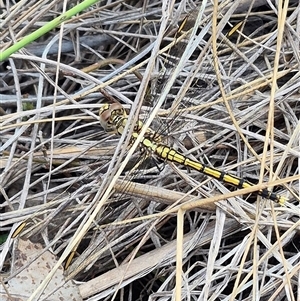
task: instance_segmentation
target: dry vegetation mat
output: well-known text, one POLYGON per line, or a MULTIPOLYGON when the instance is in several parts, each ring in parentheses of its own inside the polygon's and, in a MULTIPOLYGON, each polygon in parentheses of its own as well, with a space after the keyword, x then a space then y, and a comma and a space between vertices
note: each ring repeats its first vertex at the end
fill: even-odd
MULTIPOLYGON (((97 2, 44 34, 0 63, 0 143, 1 239, 1 300, 122 300, 299 300, 300 252, 299 192, 300 134, 300 52, 299 1, 137 1, 105 1, 97 2), (132 132, 146 131, 148 125, 155 133, 149 140, 157 138, 192 159, 257 184, 246 189, 232 186, 191 169, 160 159, 132 138, 132 132), (100 124, 98 112, 107 103, 121 103, 129 116, 122 136, 106 132, 100 124), (287 200, 282 206, 258 195, 257 191, 267 188, 287 200)), ((8 1, 1 6, 1 52, 75 6, 79 1, 8 1)))

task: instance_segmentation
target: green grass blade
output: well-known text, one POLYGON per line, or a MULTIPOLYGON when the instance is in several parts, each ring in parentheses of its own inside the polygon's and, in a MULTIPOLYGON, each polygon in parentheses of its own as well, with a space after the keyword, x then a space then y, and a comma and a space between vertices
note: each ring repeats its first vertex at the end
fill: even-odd
POLYGON ((86 0, 72 8, 46 24, 32 33, 28 35, 7 49, 3 51, 0 51, 0 61, 3 61, 10 57, 9 56, 27 45, 40 37, 51 30, 59 26, 60 24, 74 16, 95 3, 99 1, 100 0, 86 0))

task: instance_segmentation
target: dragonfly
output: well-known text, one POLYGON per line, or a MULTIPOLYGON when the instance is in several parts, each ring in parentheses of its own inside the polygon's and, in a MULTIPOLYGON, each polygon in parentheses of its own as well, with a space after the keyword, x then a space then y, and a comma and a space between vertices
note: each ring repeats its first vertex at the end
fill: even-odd
MULTIPOLYGON (((149 154, 153 154, 162 160, 176 163, 195 170, 201 173, 233 186, 239 189, 252 187, 254 184, 244 179, 218 169, 211 167, 187 157, 173 148, 163 143, 163 138, 152 129, 148 128, 140 143, 141 148, 149 154)), ((120 103, 115 103, 111 104, 104 104, 99 111, 100 123, 101 125, 107 132, 116 134, 121 136, 128 121, 128 117, 125 109, 120 103)), ((258 191, 258 194, 263 197, 271 200, 283 206, 287 203, 287 198, 284 197, 272 192, 266 188, 258 191)), ((143 122, 139 119, 134 128, 133 132, 131 135, 131 143, 138 137, 143 126, 143 122)))

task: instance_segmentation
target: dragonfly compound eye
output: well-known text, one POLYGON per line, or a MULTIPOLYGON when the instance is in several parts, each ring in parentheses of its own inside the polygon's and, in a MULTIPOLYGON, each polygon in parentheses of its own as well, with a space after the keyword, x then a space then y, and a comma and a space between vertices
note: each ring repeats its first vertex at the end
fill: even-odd
POLYGON ((104 104, 99 111, 100 123, 106 132, 112 133, 116 133, 118 132, 115 124, 119 124, 120 120, 121 120, 127 117, 127 115, 125 109, 120 105, 122 104, 113 103, 115 104, 104 104))

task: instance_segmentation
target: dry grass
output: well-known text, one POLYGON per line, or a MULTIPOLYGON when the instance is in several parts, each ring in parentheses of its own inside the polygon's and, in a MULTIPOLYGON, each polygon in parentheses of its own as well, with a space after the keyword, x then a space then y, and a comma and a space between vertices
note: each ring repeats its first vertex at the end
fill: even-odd
MULTIPOLYGON (((75 246, 80 243, 65 280, 74 279, 81 281, 78 285, 84 299, 97 300, 176 300, 200 300, 299 300, 300 213, 299 206, 299 170, 300 104, 299 100, 300 72, 298 7, 291 2, 287 12, 279 8, 280 22, 274 9, 263 6, 249 8, 251 1, 234 1, 228 5, 222 0, 216 13, 210 3, 206 4, 196 32, 192 32, 201 3, 179 1, 168 13, 164 12, 160 1, 116 1, 111 4, 101 1, 80 16, 65 23, 61 30, 52 31, 1 65, 1 193, 1 230, 11 233, 23 219, 29 222, 20 236, 40 243, 58 256, 58 262, 44 283, 49 279, 75 246), (98 111, 103 103, 110 102, 107 93, 132 110, 136 110, 146 123, 156 116, 161 125, 155 128, 169 131, 170 137, 165 139, 182 152, 206 163, 262 184, 252 191, 268 185, 290 199, 286 207, 280 207, 255 195, 242 195, 241 191, 192 171, 170 164, 161 171, 153 163, 130 172, 141 152, 123 147, 126 141, 104 132, 98 121, 98 111), (245 20, 242 31, 228 38, 222 35, 229 30, 228 23, 245 20), (180 37, 174 38, 175 30, 188 12, 189 20, 180 37), (198 36, 200 41, 191 55, 179 53, 198 36), (219 28, 212 31, 212 20, 217 20, 219 28), (212 63, 218 59, 219 71, 212 63), (150 90, 153 97, 143 96, 150 90), (178 68, 168 68, 175 63, 178 68)), ((3 13, 2 47, 36 29, 62 11, 61 1, 39 2, 34 9, 31 2, 10 8, 10 14, 3 13)), ((12 240, 7 240, 3 248, 1 264, 9 279, 17 275, 11 264, 12 240)))

